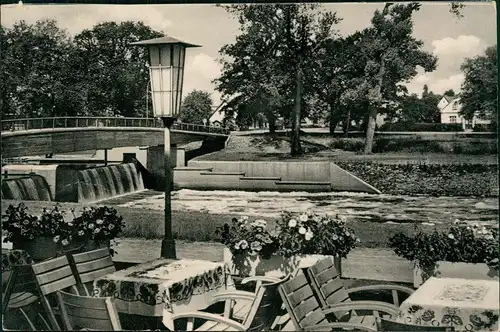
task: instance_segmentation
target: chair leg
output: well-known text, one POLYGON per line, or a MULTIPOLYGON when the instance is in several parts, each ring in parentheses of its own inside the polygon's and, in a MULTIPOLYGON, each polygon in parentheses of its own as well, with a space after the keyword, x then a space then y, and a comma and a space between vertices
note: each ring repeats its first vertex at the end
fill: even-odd
POLYGON ((11 276, 10 276, 4 293, 2 297, 2 316, 5 316, 6 312, 7 312, 8 306, 10 300, 18 273, 18 268, 14 266, 11 276))
POLYGON ((18 309, 24 317, 27 322, 32 330, 32 331, 36 331, 37 330, 33 323, 29 317, 26 313, 23 308, 20 308, 18 309))
POLYGON ((51 323, 51 327, 52 329, 57 331, 61 331, 61 329, 59 325, 49 302, 47 298, 40 291, 40 300, 43 308, 47 314, 50 322, 51 323))
POLYGON ((38 312, 38 316, 44 324, 47 329, 47 331, 50 331, 51 330, 51 326, 50 325, 47 321, 40 312, 39 314, 38 312))

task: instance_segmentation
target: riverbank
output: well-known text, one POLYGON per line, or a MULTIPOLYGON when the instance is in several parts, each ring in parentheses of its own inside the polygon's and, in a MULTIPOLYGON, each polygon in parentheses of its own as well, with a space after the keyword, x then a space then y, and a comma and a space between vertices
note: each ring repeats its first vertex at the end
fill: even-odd
MULTIPOLYGON (((492 200, 474 201, 466 198, 456 202, 433 200, 431 205, 414 200, 406 201, 400 197, 381 196, 373 195, 339 197, 341 196, 309 196, 309 201, 304 201, 304 196, 293 197, 286 196, 280 201, 272 200, 272 196, 284 197, 271 193, 267 196, 257 193, 245 195, 247 200, 243 202, 237 192, 227 192, 226 195, 232 195, 233 201, 213 192, 179 193, 181 199, 173 197, 172 228, 174 239, 191 242, 218 242, 220 238, 215 234, 216 228, 231 222, 232 218, 250 214, 250 219, 263 218, 267 221, 270 229, 274 228, 280 209, 304 212, 314 203, 318 207, 313 211, 336 213, 340 210, 347 218, 349 226, 361 240, 360 247, 371 248, 387 248, 388 239, 397 232, 403 232, 408 235, 415 234, 415 225, 419 225, 425 231, 430 232, 436 229, 440 230, 447 229, 455 219, 470 220, 487 223, 497 223, 498 207, 492 200), (223 209, 226 213, 214 213, 209 208, 224 201, 228 204, 223 209), (400 213, 396 215, 385 208, 399 206, 400 213), (342 206, 328 206, 327 202, 344 202, 342 206), (203 211, 192 211, 193 207, 203 211), (414 218, 406 214, 414 213, 414 218), (371 210, 376 210, 375 215, 371 210), (380 197, 385 198, 383 202, 380 197), (409 201, 412 205, 408 206, 409 201)), ((123 237, 150 239, 161 239, 164 233, 164 214, 162 208, 162 196, 150 196, 143 200, 124 202, 124 196, 121 202, 115 200, 113 205, 102 201, 101 205, 114 206, 124 218, 125 228, 122 233, 123 237)), ((25 201, 28 211, 34 215, 41 213, 43 208, 51 208, 56 202, 43 202, 25 201)), ((76 213, 86 205, 74 203, 60 203, 61 208, 69 213, 70 209, 75 209, 76 213)), ((17 204, 18 202, 3 200, 2 205, 2 213, 6 210, 9 204, 17 204)))

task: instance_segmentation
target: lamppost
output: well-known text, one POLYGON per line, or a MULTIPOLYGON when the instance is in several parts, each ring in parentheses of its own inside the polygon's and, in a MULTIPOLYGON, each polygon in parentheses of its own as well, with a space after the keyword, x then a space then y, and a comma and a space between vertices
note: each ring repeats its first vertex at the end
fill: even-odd
POLYGON ((164 126, 164 159, 165 191, 165 230, 161 248, 161 257, 170 258, 176 258, 175 245, 172 232, 171 203, 171 193, 173 186, 173 179, 172 164, 170 150, 170 128, 177 118, 180 108, 182 97, 182 90, 184 71, 186 48, 195 47, 201 47, 198 45, 190 44, 168 36, 132 43, 132 45, 144 46, 148 47, 149 55, 149 68, 151 87, 152 101, 154 116, 162 119, 164 126))

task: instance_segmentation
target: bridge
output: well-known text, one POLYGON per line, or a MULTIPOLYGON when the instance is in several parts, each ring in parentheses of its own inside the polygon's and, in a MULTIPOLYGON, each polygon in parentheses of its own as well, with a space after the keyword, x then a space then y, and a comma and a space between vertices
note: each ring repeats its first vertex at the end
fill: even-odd
MULTIPOLYGON (((163 145, 164 141, 162 122, 156 118, 106 117, 48 117, 42 118, 10 119, 1 121, 1 136, 2 158, 13 158, 27 156, 53 154, 92 150, 106 150, 118 147, 141 146, 154 146, 163 145)), ((189 143, 194 141, 211 140, 226 140, 230 133, 229 129, 185 123, 174 123, 171 129, 171 141, 172 145, 189 143)))

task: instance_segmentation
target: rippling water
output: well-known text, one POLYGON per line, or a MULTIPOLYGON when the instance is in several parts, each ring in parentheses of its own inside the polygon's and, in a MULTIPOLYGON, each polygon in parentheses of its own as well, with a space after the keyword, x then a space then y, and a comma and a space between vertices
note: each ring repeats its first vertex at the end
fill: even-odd
MULTIPOLYGON (((268 192, 212 191, 197 191, 184 189, 173 193, 172 200, 172 209, 178 211, 205 211, 210 213, 219 214, 278 217, 282 211, 301 212, 311 209, 315 212, 321 213, 345 215, 348 219, 361 221, 384 222, 395 222, 445 223, 452 222, 457 219, 485 223, 498 223, 498 198, 442 197, 391 195, 376 195, 344 192, 336 193, 317 193, 295 192, 288 193, 268 192)), ((164 208, 163 193, 120 205, 124 206, 160 210, 164 208)))

